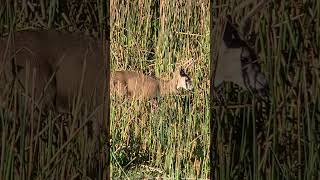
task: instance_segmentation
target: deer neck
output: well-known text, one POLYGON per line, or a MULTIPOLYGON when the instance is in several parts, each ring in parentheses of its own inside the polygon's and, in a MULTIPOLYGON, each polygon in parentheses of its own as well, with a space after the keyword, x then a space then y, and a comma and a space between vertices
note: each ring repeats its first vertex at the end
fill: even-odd
POLYGON ((174 79, 170 80, 160 80, 160 85, 159 83, 160 89, 160 95, 166 95, 174 93, 178 90, 176 89, 177 83, 178 82, 174 79))

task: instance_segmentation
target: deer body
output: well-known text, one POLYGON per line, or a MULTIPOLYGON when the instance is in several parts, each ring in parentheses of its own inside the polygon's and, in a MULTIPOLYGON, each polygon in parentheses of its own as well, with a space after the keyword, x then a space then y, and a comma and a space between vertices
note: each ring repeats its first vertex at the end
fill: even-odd
POLYGON ((13 38, 0 38, 0 97, 7 85, 15 79, 19 82, 18 85, 19 89, 26 90, 30 94, 34 91, 34 99, 39 107, 46 107, 61 112, 70 112, 74 99, 80 97, 82 103, 91 103, 95 101, 94 107, 100 107, 96 115, 95 130, 96 135, 99 136, 103 121, 102 107, 104 96, 103 92, 106 84, 105 66, 102 48, 102 44, 96 39, 78 34, 62 33, 54 31, 26 31, 15 33, 13 38))
MULTIPOLYGON (((32 106, 38 107, 37 114, 40 109, 45 107, 52 110, 60 112, 70 112, 74 104, 77 104, 79 108, 84 108, 83 104, 87 104, 90 109, 89 112, 94 112, 89 121, 92 121, 93 128, 88 135, 94 138, 92 142, 94 143, 96 163, 92 171, 93 177, 97 176, 98 169, 103 170, 106 176, 105 163, 99 164, 100 161, 104 161, 107 156, 100 154, 99 138, 107 136, 108 130, 104 121, 106 115, 103 108, 105 91, 107 87, 106 66, 101 42, 96 39, 76 33, 62 33, 54 31, 25 31, 15 33, 13 37, 0 38, 0 105, 4 106, 6 94, 10 93, 10 84, 14 84, 14 88, 26 96, 28 103, 28 110, 32 106), (76 99, 79 103, 74 103, 76 99)), ((35 117, 40 117, 36 114, 35 117)))
POLYGON ((141 73, 128 71, 117 71, 111 74, 110 84, 111 94, 129 97, 145 98, 154 98, 158 96, 164 96, 170 94, 177 93, 179 88, 183 88, 188 90, 192 89, 191 81, 189 77, 182 71, 178 74, 176 72, 172 79, 167 81, 154 77, 145 75, 141 73))

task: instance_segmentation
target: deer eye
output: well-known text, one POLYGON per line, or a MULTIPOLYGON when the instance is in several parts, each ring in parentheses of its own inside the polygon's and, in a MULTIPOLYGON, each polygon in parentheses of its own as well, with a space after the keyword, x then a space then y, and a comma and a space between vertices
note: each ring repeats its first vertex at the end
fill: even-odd
POLYGON ((180 76, 186 76, 186 73, 184 69, 180 69, 180 76))
POLYGON ((250 62, 249 58, 246 57, 242 57, 241 60, 241 62, 246 64, 250 62))

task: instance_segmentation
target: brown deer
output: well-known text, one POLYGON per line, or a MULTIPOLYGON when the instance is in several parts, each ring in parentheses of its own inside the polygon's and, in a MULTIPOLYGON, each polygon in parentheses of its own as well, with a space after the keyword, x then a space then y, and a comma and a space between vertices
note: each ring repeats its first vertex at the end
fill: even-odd
POLYGON ((141 73, 128 71, 117 71, 111 74, 111 78, 110 83, 111 94, 123 96, 128 97, 133 97, 147 99, 155 98, 159 96, 164 96, 170 94, 175 94, 181 88, 187 90, 192 90, 193 88, 191 80, 184 70, 180 68, 180 71, 176 71, 173 76, 171 80, 164 80, 154 77, 145 75, 141 73))
MULTIPOLYGON (((79 105, 79 109, 86 104, 90 106, 92 111, 96 112, 88 122, 92 122, 92 136, 99 145, 99 137, 108 135, 108 129, 105 124, 106 114, 105 106, 108 102, 104 101, 108 86, 107 82, 106 63, 103 53, 102 41, 77 33, 65 33, 54 31, 24 31, 12 34, 5 38, 0 38, 0 104, 2 107, 6 105, 8 94, 12 91, 12 87, 18 89, 28 100, 30 106, 35 106, 38 110, 44 108, 60 112, 70 112, 74 104, 79 105), (75 99, 76 103, 73 103, 75 99)), ((101 157, 96 158, 99 162, 101 157)), ((72 111, 75 113, 79 111, 72 111)))

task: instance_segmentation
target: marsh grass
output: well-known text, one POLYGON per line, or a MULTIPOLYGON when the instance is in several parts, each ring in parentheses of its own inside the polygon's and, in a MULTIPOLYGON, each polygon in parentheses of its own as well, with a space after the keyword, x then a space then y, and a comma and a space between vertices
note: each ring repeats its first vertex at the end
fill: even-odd
MULTIPOLYGON (((252 30, 259 34, 256 43, 256 50, 260 49, 259 58, 263 71, 267 73, 270 83, 270 96, 267 103, 260 102, 258 98, 253 97, 229 84, 223 89, 223 96, 227 99, 225 107, 218 104, 214 105, 212 114, 217 122, 217 129, 215 138, 216 153, 216 171, 215 175, 217 179, 319 179, 319 168, 319 122, 320 118, 319 103, 319 39, 319 9, 320 5, 319 1, 270 1, 272 2, 252 18, 253 23, 252 30)), ((215 16, 215 33, 219 31, 219 19, 227 14, 231 14, 239 24, 241 18, 251 9, 247 7, 241 10, 242 5, 250 1, 240 2, 224 0, 215 3, 212 9, 215 16)), ((214 42, 222 36, 217 33, 212 36, 214 42)), ((218 48, 218 44, 213 44, 214 48, 218 48)), ((217 56, 214 50, 213 55, 217 56)))
POLYGON ((111 71, 120 70, 136 71, 155 76, 168 80, 178 66, 193 58, 196 63, 187 71, 196 87, 193 93, 181 92, 176 95, 172 95, 157 98, 158 106, 155 110, 150 101, 124 101, 115 97, 111 100, 111 126, 112 142, 111 153, 112 175, 113 179, 126 178, 136 179, 141 178, 161 177, 170 179, 193 178, 207 178, 209 174, 209 140, 210 136, 209 123, 209 20, 208 1, 176 1, 123 1, 111 0, 111 6, 111 64, 111 71))
MULTIPOLYGON (((111 104, 111 125, 112 145, 111 149, 112 177, 115 179, 151 177, 165 177, 169 179, 196 178, 209 178, 209 147, 211 130, 209 124, 209 65, 210 60, 209 45, 209 1, 174 1, 122 1, 112 0, 110 5, 111 15, 111 44, 112 70, 133 70, 167 79, 179 63, 194 58, 196 62, 189 72, 196 88, 193 93, 180 92, 179 95, 159 98, 158 108, 152 110, 151 102, 121 100, 113 98, 111 104)), ((217 134, 214 138, 217 153, 215 175, 219 179, 319 179, 320 101, 319 91, 320 5, 319 1, 273 1, 253 19, 253 30, 258 33, 257 49, 260 49, 259 60, 270 81, 269 103, 262 103, 256 98, 228 82, 222 89, 226 104, 222 106, 217 100, 212 107, 212 114, 217 125, 217 134)), ((54 112, 47 112, 44 119, 34 114, 27 114, 24 107, 25 99, 14 90, 8 98, 8 107, 0 109, 1 126, 0 167, 1 179, 73 179, 85 177, 90 158, 85 155, 92 149, 82 127, 86 119, 81 116, 77 118, 65 117, 65 121, 61 121, 54 112), (64 122, 68 122, 68 128, 64 129, 64 122), (31 115, 36 121, 29 121, 31 115), (15 119, 10 110, 14 110, 15 119)), ((98 16, 90 14, 99 10, 93 5, 95 1, 79 3, 71 3, 68 13, 56 7, 56 1, 46 1, 46 4, 5 4, 0 6, 0 32, 7 35, 12 29, 46 28, 51 27, 88 32, 94 35, 102 28, 92 24, 102 21, 100 11, 98 16), (22 14, 21 7, 28 7, 22 14)), ((248 1, 242 2, 223 0, 214 2, 213 11, 216 27, 219 27, 219 18, 229 13, 238 21, 250 10, 246 5, 248 1)), ((217 50, 221 35, 219 28, 214 28, 211 43, 217 50)), ((217 54, 213 50, 213 58, 217 54)))
MULTIPOLYGON (((20 88, 16 88, 10 89, 10 84, 1 84, 0 115, 0 137, 1 141, 0 146, 1 151, 0 156, 0 179, 6 180, 13 179, 87 179, 90 171, 95 163, 94 157, 96 145, 90 138, 87 126, 89 118, 90 120, 93 112, 87 108, 79 113, 79 105, 78 101, 73 101, 74 103, 71 114, 59 114, 36 105, 33 96, 34 92, 26 92, 20 88), (30 97, 25 95, 30 93, 30 97)), ((0 28, 1 36, 8 36, 15 30, 57 29, 61 31, 80 31, 95 36, 104 33, 103 26, 97 24, 104 21, 103 14, 105 3, 104 1, 60 1, 52 0, 50 1, 40 1, 36 3, 35 1, 1 1, 0 8, 0 28)), ((101 176, 98 171, 95 176, 101 176)), ((28 82, 31 86, 35 82, 28 82)))

